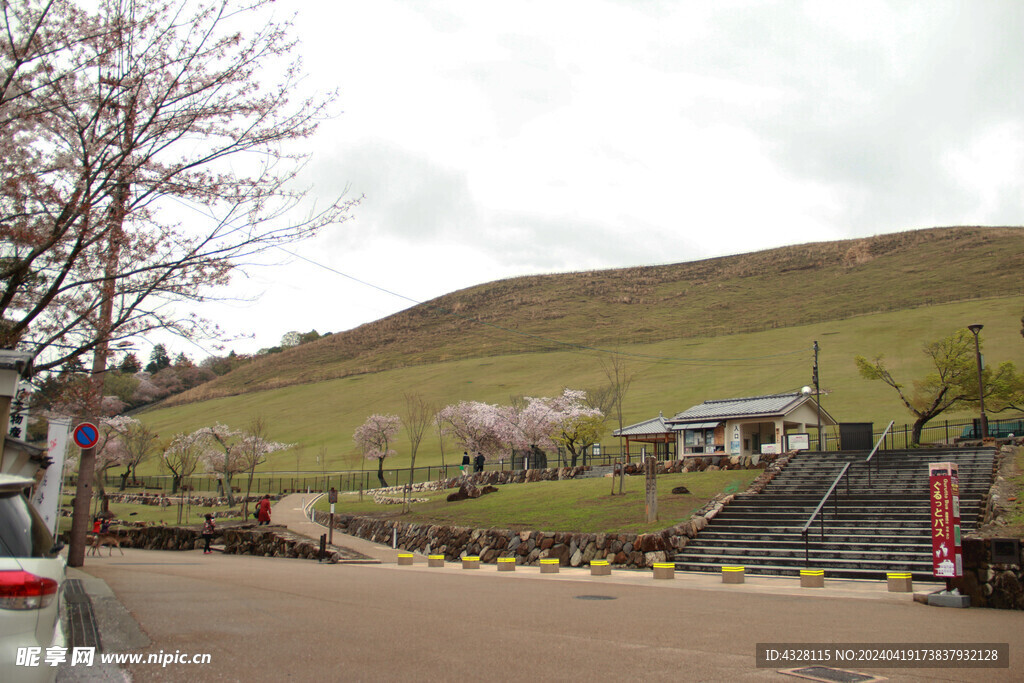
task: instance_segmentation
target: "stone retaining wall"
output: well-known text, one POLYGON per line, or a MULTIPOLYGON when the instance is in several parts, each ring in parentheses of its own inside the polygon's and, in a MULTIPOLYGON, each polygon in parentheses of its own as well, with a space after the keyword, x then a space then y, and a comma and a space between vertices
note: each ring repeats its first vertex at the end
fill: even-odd
POLYGON ((991 539, 964 538, 963 547, 964 576, 952 580, 952 584, 963 594, 971 596, 971 607, 987 607, 1003 609, 1024 609, 1024 557, 1018 546, 1018 555, 1015 563, 993 563, 991 553, 991 539))
MULTIPOLYGON (((125 503, 156 506, 176 506, 179 495, 171 496, 163 494, 135 493, 111 493, 106 495, 110 503, 125 503)), ((216 507, 228 505, 228 498, 221 496, 192 496, 189 503, 193 506, 206 507, 216 507)), ((243 496, 234 496, 235 504, 241 504, 247 500, 251 503, 256 502, 261 499, 263 495, 252 495, 247 498, 243 496)), ((281 499, 282 495, 271 495, 271 500, 276 501, 281 499)))
MULTIPOLYGON (((223 553, 306 559, 318 559, 319 545, 306 537, 294 534, 279 526, 240 525, 219 528, 213 542, 224 547, 223 553)), ((205 546, 200 528, 163 526, 147 526, 130 528, 116 531, 125 547, 158 550, 168 550, 181 551, 199 549, 205 546)), ((342 559, 337 551, 328 551, 324 561, 335 563, 342 559)))

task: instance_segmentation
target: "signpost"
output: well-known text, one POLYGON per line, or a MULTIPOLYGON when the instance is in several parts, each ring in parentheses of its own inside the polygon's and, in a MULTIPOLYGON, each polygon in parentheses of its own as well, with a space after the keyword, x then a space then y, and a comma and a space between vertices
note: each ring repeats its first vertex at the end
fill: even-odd
POLYGON ((787 435, 787 451, 805 450, 809 450, 809 433, 796 433, 787 435))
POLYGON ((645 473, 646 513, 646 518, 647 524, 658 520, 657 503, 657 481, 656 477, 657 467, 657 460, 653 457, 649 457, 644 460, 645 473))
POLYGON ((98 441, 99 435, 99 431, 95 424, 88 422, 82 422, 74 429, 73 438, 76 445, 83 449, 93 448, 98 441))
POLYGON ((96 458, 95 449, 99 439, 99 431, 95 424, 88 422, 80 422, 73 431, 73 442, 82 449, 79 464, 78 482, 73 507, 72 527, 67 562, 70 567, 81 567, 84 563, 86 536, 89 518, 89 510, 92 498, 92 472, 96 458))
POLYGON ((330 505, 330 511, 329 534, 328 543, 333 545, 333 532, 335 517, 335 506, 338 496, 337 490, 332 486, 328 494, 328 498, 330 505))
POLYGON ((958 467, 955 462, 929 463, 929 497, 931 506, 933 575, 947 580, 947 590, 950 590, 950 579, 962 576, 963 572, 960 521, 958 467))

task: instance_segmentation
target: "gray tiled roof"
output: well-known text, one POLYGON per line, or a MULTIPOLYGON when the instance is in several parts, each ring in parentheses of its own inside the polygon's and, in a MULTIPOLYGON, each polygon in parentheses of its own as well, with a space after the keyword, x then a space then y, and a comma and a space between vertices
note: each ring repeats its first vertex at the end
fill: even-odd
POLYGON ((628 426, 613 432, 613 436, 639 436, 670 433, 674 429, 668 424, 663 416, 659 415, 658 417, 628 426))
POLYGON ((676 415, 668 421, 673 424, 700 422, 757 416, 779 416, 787 413, 810 397, 799 393, 789 393, 773 395, 708 401, 690 408, 676 415))

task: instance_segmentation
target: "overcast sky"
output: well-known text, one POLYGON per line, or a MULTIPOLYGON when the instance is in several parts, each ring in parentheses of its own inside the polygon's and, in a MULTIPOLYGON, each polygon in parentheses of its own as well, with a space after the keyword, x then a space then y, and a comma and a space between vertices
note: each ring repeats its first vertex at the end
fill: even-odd
MULTIPOLYGON (((1024 4, 1020 0, 945 2, 559 2, 281 0, 279 12, 296 11, 300 51, 311 88, 338 88, 340 115, 319 130, 305 178, 315 196, 366 195, 351 221, 295 248, 296 253, 420 302, 474 284, 518 275, 678 262, 792 244, 958 224, 1020 225, 1024 212, 1024 4)), ((237 278, 233 293, 256 301, 203 308, 229 332, 256 335, 228 346, 242 352, 274 345, 287 330, 342 331, 405 308, 411 304, 293 258, 292 263, 237 278)))

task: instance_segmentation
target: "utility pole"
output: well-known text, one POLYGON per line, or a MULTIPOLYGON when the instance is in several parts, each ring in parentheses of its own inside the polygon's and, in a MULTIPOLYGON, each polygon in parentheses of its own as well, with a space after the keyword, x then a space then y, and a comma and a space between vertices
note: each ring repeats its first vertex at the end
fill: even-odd
POLYGON ((814 355, 813 378, 817 412, 817 432, 818 450, 824 453, 825 449, 822 439, 823 438, 821 420, 820 390, 819 371, 819 345, 816 339, 813 343, 814 355))

